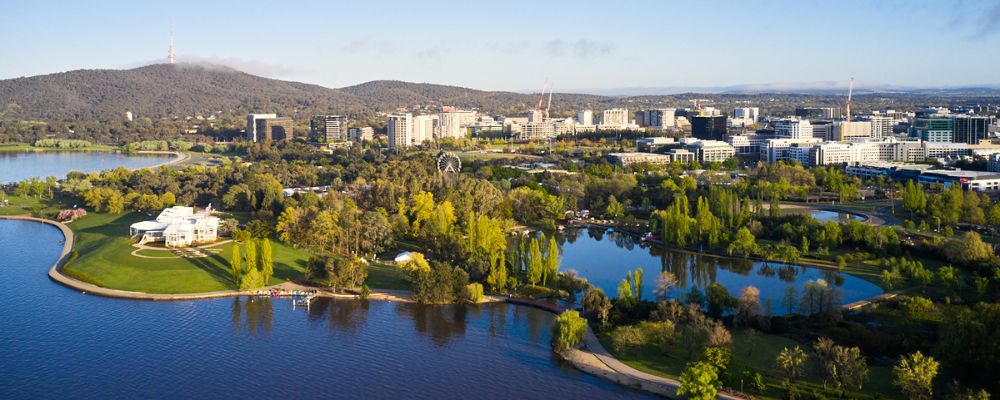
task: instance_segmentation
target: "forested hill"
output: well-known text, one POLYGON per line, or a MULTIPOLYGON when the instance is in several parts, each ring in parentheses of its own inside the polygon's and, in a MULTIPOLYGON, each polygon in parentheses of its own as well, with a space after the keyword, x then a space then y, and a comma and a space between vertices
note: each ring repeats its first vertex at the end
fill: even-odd
POLYGON ((2 116, 7 118, 64 120, 69 119, 99 119, 122 115, 129 110, 135 114, 153 117, 204 115, 218 111, 239 113, 250 112, 276 112, 287 115, 353 111, 366 107, 352 95, 338 90, 314 85, 264 78, 223 67, 177 64, 160 64, 125 70, 81 70, 0 81, 0 102, 3 106, 2 116))
MULTIPOLYGON (((341 90, 354 95, 368 104, 371 109, 388 110, 416 105, 452 105, 465 108, 475 108, 489 112, 504 114, 522 113, 534 108, 538 101, 538 94, 527 94, 499 91, 485 91, 460 87, 423 83, 380 80, 342 88, 341 90)), ((564 94, 560 93, 555 95, 555 109, 573 109, 618 103, 619 98, 582 94, 564 94)))

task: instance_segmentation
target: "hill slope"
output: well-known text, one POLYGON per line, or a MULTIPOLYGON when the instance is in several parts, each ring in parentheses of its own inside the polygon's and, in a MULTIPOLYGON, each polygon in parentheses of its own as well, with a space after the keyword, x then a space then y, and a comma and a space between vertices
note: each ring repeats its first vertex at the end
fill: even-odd
POLYGON ((221 111, 241 113, 250 111, 289 114, 358 110, 364 107, 353 95, 320 86, 264 78, 222 67, 175 64, 159 64, 127 70, 83 70, 0 81, 0 104, 4 105, 3 116, 13 118, 69 119, 97 119, 122 114, 126 111, 153 117, 194 115, 221 111))

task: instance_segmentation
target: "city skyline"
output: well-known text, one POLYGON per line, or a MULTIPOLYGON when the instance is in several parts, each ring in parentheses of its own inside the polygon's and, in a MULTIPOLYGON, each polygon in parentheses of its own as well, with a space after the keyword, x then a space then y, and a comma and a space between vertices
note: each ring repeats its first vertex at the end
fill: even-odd
POLYGON ((1000 53, 988 51, 1000 45, 1000 0, 956 2, 851 1, 836 5, 779 1, 757 3, 725 2, 712 8, 686 3, 635 2, 608 8, 599 3, 555 4, 506 3, 503 7, 467 5, 459 9, 444 3, 357 5, 331 5, 307 2, 281 7, 236 3, 130 4, 113 0, 83 5, 67 2, 56 8, 15 1, 0 18, 0 35, 25 39, 6 43, 6 50, 20 56, 0 59, 0 79, 86 69, 124 69, 166 61, 171 30, 179 63, 219 64, 266 77, 340 87, 376 80, 397 80, 453 85, 487 90, 538 91, 547 76, 556 91, 606 92, 629 88, 714 88, 743 85, 779 88, 786 84, 837 89, 853 76, 863 84, 908 87, 949 87, 1000 84, 989 66, 1000 64, 1000 53), (288 30, 276 29, 282 25, 264 21, 288 21, 288 30), (53 25, 48 29, 37 30, 38 20, 53 25))

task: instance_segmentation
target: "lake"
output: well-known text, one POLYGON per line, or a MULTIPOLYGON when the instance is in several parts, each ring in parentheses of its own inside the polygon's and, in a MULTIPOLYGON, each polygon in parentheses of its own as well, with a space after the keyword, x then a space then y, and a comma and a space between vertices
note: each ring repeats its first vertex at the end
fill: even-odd
POLYGON ((455 398, 655 398, 578 371, 556 357, 549 346, 554 315, 536 309, 503 304, 472 306, 422 306, 413 304, 343 300, 319 300, 309 309, 293 309, 290 299, 244 298, 168 302, 113 299, 83 294, 48 280, 47 271, 60 254, 62 235, 55 227, 27 221, 0 220, 0 263, 5 283, 0 308, 4 320, 0 327, 0 398, 351 398, 405 398, 428 399, 455 398))
POLYGON ((121 153, 107 152, 68 152, 46 151, 44 152, 0 152, 0 183, 18 182, 33 177, 43 178, 50 176, 54 176, 60 179, 65 178, 70 171, 95 172, 112 169, 120 166, 130 169, 135 169, 153 166, 167 162, 173 159, 174 155, 162 154, 125 155, 121 153))
POLYGON ((727 288, 731 295, 737 296, 744 287, 752 285, 760 290, 761 302, 764 306, 769 298, 773 303, 772 314, 783 314, 788 312, 779 305, 788 285, 794 287, 799 295, 809 280, 823 279, 840 290, 845 303, 864 299, 883 293, 880 287, 863 279, 835 271, 799 266, 792 266, 772 262, 766 263, 748 260, 722 258, 708 255, 665 249, 660 245, 646 245, 632 235, 600 229, 567 229, 556 238, 560 244, 561 270, 573 270, 613 298, 616 294, 618 285, 629 271, 641 266, 644 272, 643 297, 652 300, 656 277, 663 271, 669 271, 676 275, 680 284, 669 296, 673 298, 681 297, 693 286, 703 289, 713 282, 718 282, 727 288))

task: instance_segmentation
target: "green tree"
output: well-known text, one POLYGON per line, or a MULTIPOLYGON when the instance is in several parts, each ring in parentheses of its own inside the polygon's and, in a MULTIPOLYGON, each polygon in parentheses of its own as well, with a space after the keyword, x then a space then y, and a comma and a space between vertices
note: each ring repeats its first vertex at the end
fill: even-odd
POLYGON ((962 264, 969 264, 987 259, 993 256, 993 247, 983 241, 980 235, 973 231, 969 231, 958 237, 949 239, 943 249, 945 256, 949 261, 962 264))
POLYGON ((687 399, 694 400, 713 400, 717 397, 718 377, 718 371, 714 366, 707 362, 703 361, 693 363, 689 363, 679 378, 680 385, 677 390, 677 394, 686 396, 687 399))
POLYGON ((643 270, 641 267, 637 267, 634 272, 633 276, 634 284, 634 294, 636 301, 642 301, 643 276, 643 270))
POLYGON ((547 282, 550 276, 554 285, 557 276, 559 263, 558 256, 559 258, 558 247, 555 235, 550 237, 548 246, 546 248, 543 270, 543 285, 547 285, 547 282))
POLYGON ((230 261, 231 272, 234 284, 238 287, 240 284, 240 278, 242 271, 242 265, 241 267, 242 259, 240 253, 240 246, 237 244, 233 244, 232 255, 230 261))
POLYGON ((898 365, 893 368, 894 382, 910 399, 927 400, 932 399, 932 381, 936 377, 939 367, 939 363, 931 357, 925 356, 919 351, 915 353, 902 357, 898 365))
POLYGON ((545 272, 545 268, 544 263, 539 245, 539 242, 537 238, 532 238, 530 242, 529 249, 527 270, 528 280, 532 285, 535 285, 542 280, 545 272))
POLYGON ((244 273, 251 270, 257 271, 258 266, 257 244, 256 240, 249 240, 245 245, 246 254, 245 258, 244 273))
POLYGON ((614 195, 609 195, 608 201, 605 215, 609 218, 616 221, 623 216, 623 207, 621 203, 616 199, 614 195))
POLYGON ((567 310, 557 317, 553 326, 553 335, 555 338, 555 346, 557 351, 564 351, 573 348, 583 341, 586 328, 586 320, 580 316, 578 312, 574 310, 567 310))
POLYGON ((789 379, 794 379, 802 375, 808 356, 799 346, 795 346, 792 350, 786 347, 778 354, 776 361, 779 367, 784 370, 789 379))
POLYGON ((500 252, 491 258, 490 270, 487 279, 487 283, 493 292, 501 293, 505 293, 508 280, 508 271, 506 263, 505 252, 500 252))
POLYGON ((756 242, 756 239, 747 227, 741 227, 737 232, 733 240, 728 247, 727 251, 729 255, 741 255, 745 257, 758 252, 758 246, 756 242))
POLYGON ((260 263, 264 280, 266 284, 274 273, 273 266, 273 262, 272 247, 269 239, 266 238, 262 240, 260 256, 261 260, 260 263))

